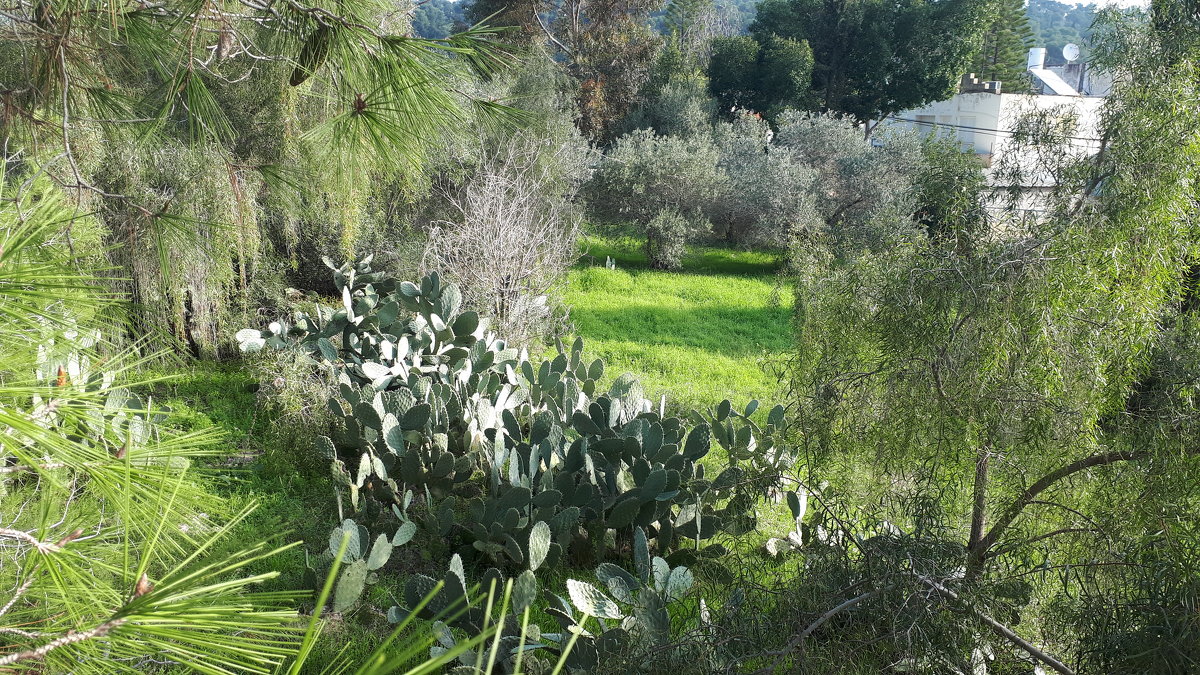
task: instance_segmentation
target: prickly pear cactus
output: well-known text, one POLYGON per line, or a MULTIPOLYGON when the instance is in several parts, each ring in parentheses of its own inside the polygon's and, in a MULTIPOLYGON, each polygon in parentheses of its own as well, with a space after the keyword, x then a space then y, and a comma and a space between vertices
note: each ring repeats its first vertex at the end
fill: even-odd
POLYGON ((570 554, 577 560, 605 560, 613 542, 623 545, 638 528, 648 533, 664 556, 683 541, 699 543, 724 529, 745 527, 754 517, 747 475, 785 457, 774 440, 783 410, 772 411, 765 430, 751 419, 758 402, 736 414, 726 401, 715 414, 682 419, 655 411, 635 379, 624 374, 603 391, 604 363, 585 360, 583 340, 558 347, 556 356, 537 362, 486 333, 487 320, 461 308, 461 293, 434 272, 415 284, 372 270, 369 259, 353 265, 331 266, 341 298, 340 306, 271 325, 267 331, 242 331, 238 337, 247 351, 268 347, 290 349, 337 371, 339 387, 327 405, 337 421, 333 434, 316 438, 315 449, 330 463, 335 479, 349 495, 352 508, 374 514, 400 503, 409 488, 425 496, 427 507, 418 524, 433 536, 446 539, 464 556, 481 558, 503 568, 553 566, 570 554), (727 454, 731 465, 714 480, 706 478, 701 460, 709 454, 714 438, 727 454))

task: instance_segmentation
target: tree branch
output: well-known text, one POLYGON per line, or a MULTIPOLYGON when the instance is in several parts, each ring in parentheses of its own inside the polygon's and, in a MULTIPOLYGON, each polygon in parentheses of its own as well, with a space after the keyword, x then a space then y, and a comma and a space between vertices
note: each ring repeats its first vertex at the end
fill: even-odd
POLYGON ((26 532, 19 530, 4 528, 0 528, 0 536, 23 541, 31 545, 43 554, 56 552, 61 550, 61 546, 48 542, 44 542, 26 532))
POLYGON ((24 583, 20 585, 6 604, 2 607, 0 607, 0 616, 2 616, 12 608, 28 590, 32 585, 34 581, 34 575, 31 573, 24 583))
MULTIPOLYGON (((974 607, 968 605, 964 608, 989 627, 993 632, 1012 643, 1035 658, 1063 675, 1075 675, 1074 671, 1057 659, 1019 636, 1009 628, 974 607)), ((961 596, 934 580, 921 576, 920 580, 940 594, 953 601, 959 601, 961 596)))
POLYGON ((804 641, 823 624, 835 616, 888 589, 884 588, 872 590, 849 599, 843 602, 827 611, 811 623, 788 643, 783 649, 764 653, 762 656, 777 656, 776 661, 768 667, 754 672, 758 673, 771 673, 777 669, 782 658, 798 648, 803 653, 804 641))
POLYGON ((117 618, 85 631, 72 632, 50 641, 36 648, 14 653, 0 658, 0 666, 7 666, 23 661, 42 659, 53 650, 58 648, 90 639, 107 635, 113 629, 125 623, 125 619, 117 618))
POLYGON ((549 30, 542 20, 540 16, 535 9, 533 13, 536 20, 543 31, 552 42, 564 52, 569 55, 574 53, 555 37, 549 30))
MULTIPOLYGON (((1116 451, 1086 457, 1061 467, 1042 477, 1025 490, 999 517, 988 532, 970 551, 971 558, 981 560, 1028 504, 1032 502, 1042 493, 1063 479, 1087 469, 1125 461, 1135 461, 1148 457, 1151 452, 1144 450, 1137 451, 1116 451)), ((1200 454, 1200 448, 1188 450, 1188 454, 1200 454)))

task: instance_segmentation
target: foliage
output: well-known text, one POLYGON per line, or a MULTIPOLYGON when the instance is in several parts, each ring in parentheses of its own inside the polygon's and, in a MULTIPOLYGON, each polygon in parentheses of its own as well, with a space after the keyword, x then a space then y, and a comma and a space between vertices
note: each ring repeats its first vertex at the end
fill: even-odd
POLYGON ((973 155, 963 152, 954 140, 930 138, 922 144, 923 166, 915 180, 918 190, 915 221, 926 229, 930 237, 947 246, 968 246, 982 237, 985 220, 982 201, 985 188, 985 182, 982 166, 973 155))
POLYGON ((693 136, 706 133, 714 113, 714 102, 707 94, 707 80, 699 63, 708 57, 697 50, 685 51, 679 39, 671 38, 663 46, 640 95, 640 101, 622 125, 629 131, 646 128, 666 136, 693 136))
MULTIPOLYGON (((937 643, 948 658, 981 629, 1033 660, 1063 673, 1072 662, 1085 672, 1130 672, 1149 667, 1182 673, 1194 655, 1195 631, 1180 621, 1180 609, 1194 600, 1194 564, 1175 553, 1190 550, 1196 519, 1195 503, 1176 492, 1196 471, 1195 440, 1187 423, 1161 427, 1160 418, 1189 419, 1191 402, 1156 394, 1167 380, 1189 382, 1191 375, 1159 371, 1176 347, 1190 342, 1186 304, 1179 303, 1196 256, 1195 203, 1189 192, 1200 144, 1194 127, 1175 113, 1195 107, 1195 52, 1174 33, 1121 22, 1112 26, 1093 54, 1124 79, 1103 110, 1102 151, 1089 158, 1064 154, 1046 217, 1024 227, 956 234, 961 243, 951 248, 910 230, 885 247, 840 240, 809 240, 798 274, 798 347, 793 380, 808 454, 819 474, 856 466, 860 490, 844 497, 848 522, 862 519, 872 505, 917 546, 944 550, 936 571, 916 577, 950 607, 975 607, 937 643), (1176 515, 1165 532, 1156 523, 1165 509, 1176 515), (1135 608, 1155 607, 1154 620, 1135 608)), ((913 569, 915 556, 872 567, 873 581, 913 569)), ((885 655, 887 662, 933 652, 926 642, 916 655, 905 648, 885 655)))
POLYGON ((831 115, 792 112, 781 114, 775 142, 794 153, 795 159, 816 172, 814 199, 816 211, 825 233, 836 240, 846 241, 846 251, 864 243, 873 248, 884 247, 896 237, 904 237, 911 229, 910 215, 916 210, 914 180, 923 160, 914 137, 903 135, 890 136, 877 145, 865 141, 860 130, 849 120, 831 115))
POLYGON ((983 33, 981 46, 971 62, 969 70, 983 81, 1001 81, 1005 92, 1018 92, 1028 88, 1028 75, 1026 71, 1028 50, 1034 45, 1035 35, 1023 0, 1002 0, 992 22, 983 33))
POLYGON ((508 59, 487 30, 478 29, 436 42, 407 36, 408 25, 387 3, 365 2, 350 5, 289 3, 278 8, 240 1, 209 8, 175 1, 152 9, 120 4, 54 0, 47 2, 22 1, 7 9, 12 28, 0 42, 0 77, 15 94, 6 99, 1 135, 6 152, 19 157, 12 170, 26 177, 40 171, 64 189, 83 211, 95 213, 104 227, 116 289, 130 296, 144 330, 161 328, 197 354, 216 355, 226 322, 277 290, 286 266, 330 252, 353 250, 369 227, 387 219, 372 198, 400 193, 419 183, 421 166, 438 138, 472 116, 509 117, 504 108, 489 101, 462 96, 456 81, 492 71, 508 59))
POLYGON ((654 0, 569 0, 552 6, 534 6, 549 15, 549 25, 536 10, 522 9, 519 14, 533 20, 529 30, 544 32, 554 53, 576 84, 577 125, 587 139, 605 144, 615 136, 619 125, 636 105, 639 93, 646 81, 660 41, 648 26, 649 14, 663 4, 654 0))
MULTIPOLYGON (((708 135, 687 138, 658 135, 649 130, 640 130, 619 138, 612 150, 599 165, 585 189, 589 210, 595 217, 611 221, 632 221, 646 230, 648 242, 664 233, 650 232, 649 226, 664 210, 671 209, 686 221, 693 232, 708 228, 707 215, 713 202, 724 187, 724 176, 718 165, 718 152, 708 135)), ((658 262, 670 263, 670 255, 658 262)), ((672 241, 679 239, 679 234, 672 234, 672 241)))
POLYGON ((742 245, 753 245, 786 248, 795 234, 816 224, 819 219, 815 210, 815 190, 816 171, 804 163, 799 151, 771 142, 774 135, 766 122, 751 114, 741 113, 733 122, 717 124, 714 134, 720 153, 720 166, 728 178, 728 185, 713 209, 713 221, 729 241, 742 245))
POLYGON ((726 110, 741 108, 762 111, 773 115, 784 108, 809 108, 812 102, 812 75, 814 63, 812 50, 806 40, 798 40, 773 34, 760 37, 741 36, 718 38, 713 41, 713 52, 708 71, 711 93, 720 100, 726 110))
MULTIPOLYGON (((721 530, 723 521, 739 528, 753 500, 737 499, 716 510, 715 505, 741 490, 741 470, 733 467, 710 483, 697 461, 708 453, 710 424, 698 421, 689 429, 686 421, 650 412, 640 386, 628 375, 617 379, 607 393, 597 391, 596 382, 603 374, 603 362, 582 363, 582 340, 537 367, 501 341, 484 336, 485 326, 474 312, 459 312, 460 292, 433 273, 418 286, 374 272, 367 261, 334 269, 345 306, 314 317, 298 316, 295 325, 273 324, 268 331, 243 330, 238 336, 245 349, 292 348, 327 366, 336 364, 341 390, 328 404, 340 421, 332 438, 320 437, 315 448, 332 461, 335 477, 349 492, 352 506, 370 518, 388 506, 402 516, 411 500, 402 485, 427 493, 427 509, 420 525, 434 537, 464 541, 463 555, 484 557, 502 566, 531 560, 538 522, 554 540, 545 553, 552 565, 568 552, 577 557, 605 559, 609 531, 652 526, 659 551, 669 551, 682 539, 706 540, 721 530), (489 479, 483 496, 471 498, 463 485, 479 470, 489 479), (467 495, 468 519, 457 510, 459 495, 467 495)), ((763 430, 750 424, 739 434, 767 446, 784 421, 775 417, 763 430)), ((727 403, 713 423, 722 422, 730 415, 727 403)))
POLYGON ((575 257, 579 217, 573 200, 584 178, 588 148, 570 126, 539 133, 535 131, 515 133, 487 156, 449 199, 458 213, 429 231, 421 266, 440 270, 462 290, 464 305, 492 317, 498 333, 512 344, 527 345, 562 332, 556 323, 562 316, 550 299, 575 257))
POLYGON ((812 88, 818 109, 846 114, 863 123, 949 97, 980 42, 980 36, 987 23, 991 3, 987 0, 956 0, 941 2, 918 0, 890 3, 879 0, 854 0, 842 3, 828 3, 821 0, 766 0, 758 6, 758 15, 750 29, 755 41, 765 49, 777 36, 808 44, 812 52, 812 88))
POLYGON ((680 268, 685 248, 692 226, 688 220, 672 209, 663 209, 645 225, 646 237, 644 249, 651 268, 668 270, 680 268))
POLYGON ((712 54, 707 73, 711 92, 721 103, 724 110, 750 107, 757 96, 755 75, 758 67, 761 54, 761 48, 756 40, 749 36, 715 38, 712 43, 712 54))
POLYGON ((211 432, 172 434, 162 428, 169 412, 126 388, 128 368, 138 361, 131 351, 111 345, 105 335, 120 326, 121 302, 104 290, 96 270, 96 223, 78 215, 45 178, 17 184, 0 172, 0 362, 0 541, 0 584, 12 591, 0 607, 0 626, 7 643, 0 653, 0 668, 109 673, 121 664, 159 657, 202 671, 267 672, 292 651, 295 592, 254 591, 275 573, 238 575, 239 569, 280 552, 262 541, 223 551, 217 545, 248 512, 236 513, 222 525, 228 506, 194 477, 193 462, 218 454, 211 432))
POLYGON ((412 28, 416 36, 427 39, 443 39, 466 28, 466 17, 464 16, 463 3, 446 0, 430 0, 417 6, 412 16, 412 28))

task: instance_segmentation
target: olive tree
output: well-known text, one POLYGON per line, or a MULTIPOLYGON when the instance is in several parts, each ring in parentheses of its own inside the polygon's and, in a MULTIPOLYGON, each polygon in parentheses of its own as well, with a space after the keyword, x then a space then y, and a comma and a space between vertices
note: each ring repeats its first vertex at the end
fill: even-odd
POLYGON ((667 269, 678 267, 683 244, 697 234, 710 229, 708 214, 725 183, 725 175, 718 165, 719 153, 708 134, 689 137, 660 136, 649 130, 639 130, 619 138, 612 151, 603 158, 585 189, 589 209, 594 216, 612 222, 632 222, 640 228, 647 238, 647 251, 652 254, 651 266, 667 269), (672 211, 688 225, 681 228, 674 217, 670 217, 671 227, 649 226, 663 211, 672 211))

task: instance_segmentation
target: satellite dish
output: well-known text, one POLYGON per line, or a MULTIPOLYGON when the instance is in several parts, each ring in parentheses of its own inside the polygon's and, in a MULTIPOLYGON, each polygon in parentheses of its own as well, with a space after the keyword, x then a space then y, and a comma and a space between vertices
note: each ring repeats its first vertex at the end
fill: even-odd
POLYGON ((1063 46, 1062 51, 1063 58, 1068 62, 1071 62, 1079 58, 1080 53, 1080 49, 1075 43, 1069 43, 1063 46))

